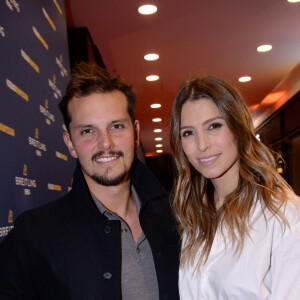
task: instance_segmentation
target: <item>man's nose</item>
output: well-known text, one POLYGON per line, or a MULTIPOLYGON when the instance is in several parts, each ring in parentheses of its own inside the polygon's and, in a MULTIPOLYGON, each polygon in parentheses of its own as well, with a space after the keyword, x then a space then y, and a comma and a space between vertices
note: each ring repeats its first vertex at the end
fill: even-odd
POLYGON ((98 139, 98 148, 101 149, 108 150, 112 148, 113 148, 113 141, 111 136, 109 132, 108 131, 104 131, 100 133, 98 139))

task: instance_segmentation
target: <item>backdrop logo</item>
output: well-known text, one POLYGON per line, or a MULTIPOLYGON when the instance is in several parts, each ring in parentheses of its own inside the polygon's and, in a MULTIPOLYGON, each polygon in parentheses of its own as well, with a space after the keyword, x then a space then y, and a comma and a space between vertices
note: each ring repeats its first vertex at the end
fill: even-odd
POLYGON ((33 28, 33 31, 35 35, 39 40, 45 48, 47 50, 49 49, 48 45, 44 39, 40 34, 35 27, 36 26, 31 27, 33 28))
POLYGON ((9 210, 8 217, 8 223, 13 223, 13 212, 10 208, 9 210))
POLYGON ((62 189, 61 185, 54 184, 50 183, 48 183, 48 189, 51 190, 57 191, 61 191, 62 189))
POLYGON ((0 124, 0 131, 1 131, 12 136, 15 136, 15 130, 12 128, 1 123, 0 124))
POLYGON ((21 55, 28 64, 38 73, 39 73, 39 68, 35 62, 24 52, 25 51, 21 49, 21 55))
POLYGON ((62 11, 59 5, 56 0, 53 0, 53 1, 57 8, 60 14, 62 15, 62 11))
POLYGON ((23 176, 27 176, 28 174, 28 169, 26 164, 24 164, 23 171, 23 176))
POLYGON ((8 226, 4 227, 0 227, 0 237, 3 237, 7 235, 11 229, 13 229, 14 226, 8 226))
POLYGON ((15 8, 17 12, 20 12, 20 8, 18 2, 15 0, 7 0, 5 1, 8 8, 9 8, 12 12, 15 8))
POLYGON ((62 77, 64 77, 68 75, 67 71, 63 64, 63 59, 61 54, 59 58, 57 56, 56 58, 56 62, 60 69, 60 73, 62 77))
POLYGON ((29 101, 29 98, 27 94, 17 86, 8 79, 6 79, 6 83, 9 88, 16 93, 25 100, 28 101, 29 101))
POLYGON ((35 139, 31 137, 28 137, 28 139, 29 145, 30 145, 36 148, 36 155, 38 156, 42 156, 42 154, 41 150, 46 152, 47 151, 46 146, 46 144, 44 144, 39 141, 38 142, 39 136, 39 131, 36 127, 35 134, 35 139))
MULTIPOLYGON (((37 186, 36 180, 34 179, 30 179, 26 177, 21 177, 15 176, 15 182, 16 186, 20 186, 24 187, 24 194, 26 195, 30 195, 31 193, 30 187, 31 188, 36 188, 37 186)), ((28 176, 28 168, 26 164, 24 164, 23 169, 23 176, 28 176)))
POLYGON ((3 27, 1 25, 0 28, 0 35, 3 37, 5 37, 5 31, 3 27))
POLYGON ((52 20, 49 16, 47 12, 43 7, 42 10, 45 17, 54 31, 56 31, 56 27, 53 21, 52 20))
POLYGON ((48 111, 49 104, 47 99, 45 99, 45 106, 44 108, 41 104, 40 107, 40 111, 46 118, 46 123, 49 125, 51 125, 51 121, 54 122, 55 122, 55 116, 48 111))
POLYGON ((52 89, 54 93, 54 97, 57 99, 61 97, 62 97, 61 91, 60 91, 56 85, 56 77, 57 76, 53 75, 53 80, 49 79, 48 78, 48 83, 49 85, 52 89))
POLYGON ((61 159, 67 161, 68 161, 68 157, 64 154, 60 153, 61 152, 56 151, 56 156, 61 159))

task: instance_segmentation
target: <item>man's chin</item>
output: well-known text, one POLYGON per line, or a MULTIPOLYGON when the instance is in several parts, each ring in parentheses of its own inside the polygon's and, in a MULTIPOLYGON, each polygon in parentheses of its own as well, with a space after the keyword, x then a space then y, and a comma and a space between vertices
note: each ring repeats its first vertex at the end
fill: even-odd
POLYGON ((115 186, 125 181, 128 177, 128 172, 124 172, 119 175, 114 177, 102 176, 97 174, 93 174, 92 176, 89 176, 97 183, 104 186, 115 186))

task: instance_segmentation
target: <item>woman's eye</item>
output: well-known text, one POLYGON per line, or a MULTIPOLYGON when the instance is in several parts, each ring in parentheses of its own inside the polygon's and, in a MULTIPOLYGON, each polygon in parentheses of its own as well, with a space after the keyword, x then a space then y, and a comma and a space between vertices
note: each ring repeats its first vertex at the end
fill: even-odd
POLYGON ((193 132, 191 130, 187 130, 182 132, 182 137, 185 137, 190 136, 193 132))
POLYGON ((209 126, 209 130, 212 129, 216 129, 222 127, 222 124, 220 123, 214 123, 209 126))

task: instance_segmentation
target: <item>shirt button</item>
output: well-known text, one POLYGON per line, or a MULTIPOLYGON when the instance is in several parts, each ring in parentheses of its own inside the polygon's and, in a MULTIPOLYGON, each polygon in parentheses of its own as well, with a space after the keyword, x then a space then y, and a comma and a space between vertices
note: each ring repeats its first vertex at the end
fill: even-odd
POLYGON ((204 271, 203 274, 204 276, 208 276, 209 272, 208 270, 204 271))
POLYGON ((107 272, 103 274, 103 277, 106 279, 111 279, 112 278, 112 274, 108 272, 107 272))
POLYGON ((136 252, 139 254, 140 253, 140 249, 138 248, 136 248, 136 252))
POLYGON ((104 232, 108 234, 109 233, 111 232, 111 227, 107 225, 107 226, 104 227, 104 232))
POLYGON ((127 233, 127 229, 125 228, 124 228, 120 231, 124 234, 127 233))

